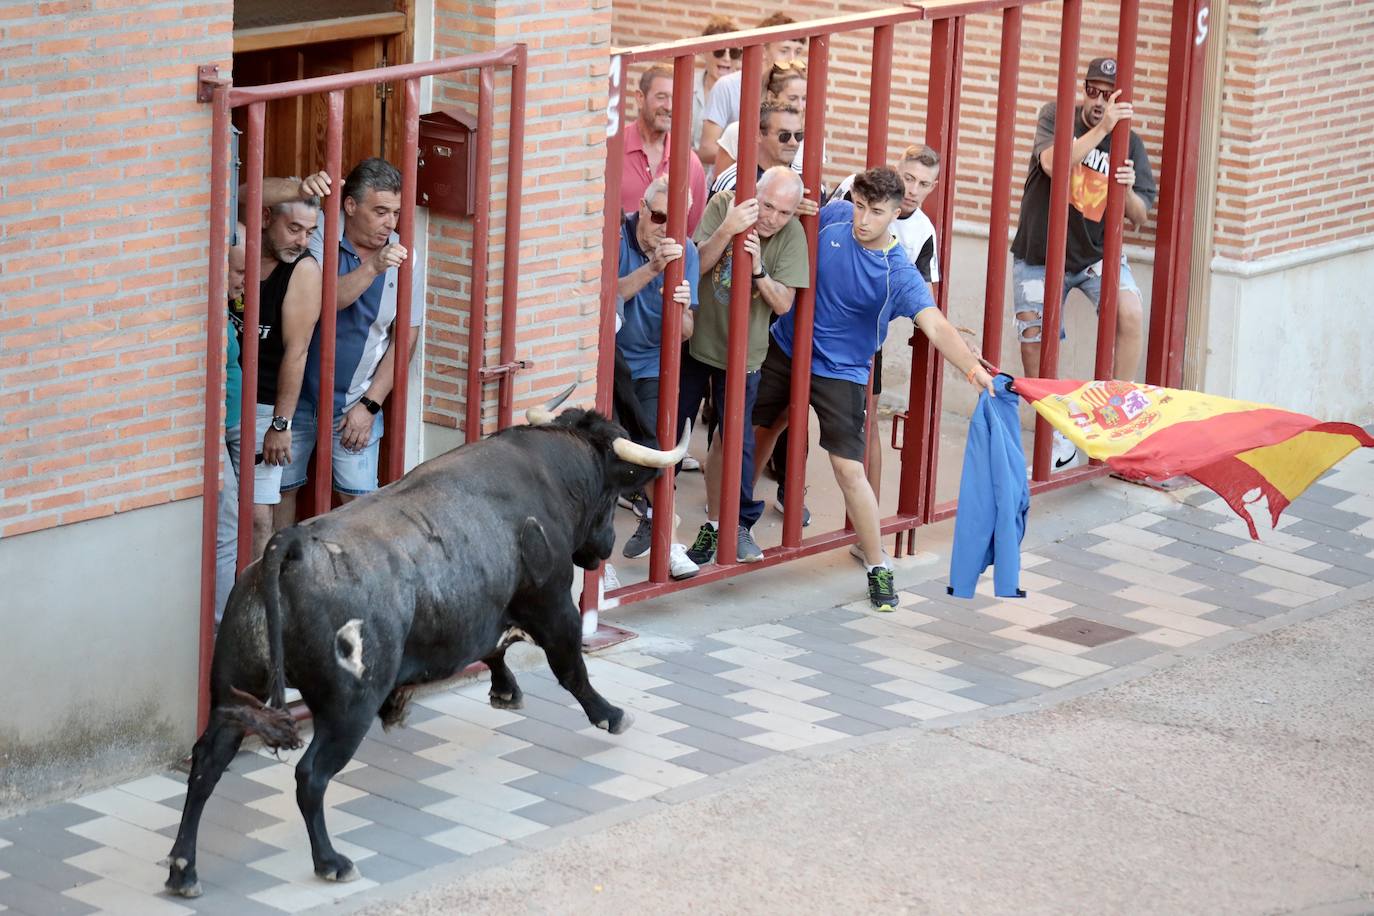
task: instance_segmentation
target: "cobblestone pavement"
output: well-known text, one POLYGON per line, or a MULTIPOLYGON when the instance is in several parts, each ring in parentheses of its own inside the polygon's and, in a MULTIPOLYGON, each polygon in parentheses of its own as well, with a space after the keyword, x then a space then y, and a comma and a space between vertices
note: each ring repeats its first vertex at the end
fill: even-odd
POLYGON ((327 819, 339 850, 356 859, 363 879, 341 886, 315 879, 305 833, 294 799, 294 754, 281 762, 262 752, 240 752, 205 810, 198 865, 206 896, 192 901, 162 895, 161 888, 185 790, 185 774, 170 770, 0 821, 0 910, 43 916, 66 913, 255 914, 310 911, 385 885, 457 862, 496 862, 605 819, 595 817, 759 761, 853 736, 918 725, 944 727, 992 706, 1010 710, 1043 704, 1160 664, 1177 653, 1207 651, 1273 628, 1273 619, 1374 580, 1374 457, 1357 453, 1313 486, 1257 544, 1225 505, 1203 489, 1176 505, 1091 528, 1023 554, 1025 599, 1002 601, 982 592, 970 602, 946 597, 942 577, 907 589, 896 613, 876 615, 864 603, 802 610, 771 623, 716 632, 670 651, 632 642, 588 662, 592 678, 606 697, 634 711, 635 727, 618 737, 595 730, 545 669, 519 673, 527 704, 519 713, 490 708, 484 679, 425 696, 413 706, 409 726, 386 733, 376 728, 329 790, 327 819))

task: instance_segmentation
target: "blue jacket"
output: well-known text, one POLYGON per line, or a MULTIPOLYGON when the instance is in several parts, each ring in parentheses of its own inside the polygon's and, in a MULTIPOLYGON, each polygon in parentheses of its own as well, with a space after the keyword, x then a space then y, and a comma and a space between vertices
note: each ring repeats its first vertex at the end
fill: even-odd
POLYGON ((1019 586, 1020 544, 1024 536, 1029 494, 1018 413, 1019 397, 1007 389, 1011 380, 1003 374, 994 379, 997 397, 982 393, 970 422, 961 481, 952 552, 948 593, 957 597, 972 598, 979 577, 989 565, 994 565, 994 594, 999 597, 1025 597, 1019 586))

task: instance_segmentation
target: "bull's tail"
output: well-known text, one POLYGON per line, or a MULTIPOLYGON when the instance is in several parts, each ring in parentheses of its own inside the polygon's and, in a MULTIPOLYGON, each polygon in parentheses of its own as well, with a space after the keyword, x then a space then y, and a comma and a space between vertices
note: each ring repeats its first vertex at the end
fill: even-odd
POLYGON ((238 703, 223 707, 225 719, 237 727, 256 734, 266 746, 275 750, 291 750, 301 747, 303 743, 294 718, 289 710, 269 707, 253 695, 231 687, 231 692, 238 703))
POLYGON ((286 561, 300 558, 304 536, 299 528, 291 527, 278 532, 269 542, 263 556, 262 577, 268 650, 269 683, 267 705, 278 710, 285 710, 285 681, 280 579, 282 567, 286 561))

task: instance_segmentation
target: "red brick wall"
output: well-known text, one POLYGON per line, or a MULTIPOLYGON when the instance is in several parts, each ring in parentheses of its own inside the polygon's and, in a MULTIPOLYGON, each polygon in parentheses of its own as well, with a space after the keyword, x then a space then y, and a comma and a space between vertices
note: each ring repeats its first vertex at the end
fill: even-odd
POLYGON ((1365 163, 1365 151, 1374 135, 1374 16, 1369 3, 1356 0, 1233 1, 1226 60, 1217 209, 1217 253, 1246 260, 1374 233, 1374 175, 1365 163))
POLYGON ((0 301, 0 392, 0 537, 198 495, 201 487, 210 110, 195 101, 197 63, 228 64, 232 1, 128 3, 121 0, 23 0, 0 5, 0 301))
MULTIPOLYGON (((529 44, 529 56, 516 357, 534 362, 517 376, 515 392, 517 410, 581 378, 577 401, 588 404, 594 396, 604 168, 604 112, 611 17, 609 0, 539 0, 510 4, 436 0, 435 58, 521 42, 529 44)), ((462 429, 466 391, 471 221, 431 217, 425 421, 462 429)), ((487 307, 486 364, 498 362, 509 106, 509 81, 498 73, 490 224, 491 242, 487 307)), ((457 104, 476 112, 476 76, 435 83, 434 105, 457 104)), ((494 429, 496 384, 484 388, 484 428, 494 429)))

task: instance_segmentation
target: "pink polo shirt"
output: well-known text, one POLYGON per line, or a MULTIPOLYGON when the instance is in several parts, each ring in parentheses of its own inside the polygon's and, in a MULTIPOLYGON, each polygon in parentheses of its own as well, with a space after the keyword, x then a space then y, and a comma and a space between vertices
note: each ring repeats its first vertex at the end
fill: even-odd
MULTIPOLYGON (((638 118, 629 122, 626 128, 621 183, 622 209, 627 215, 638 210, 638 206, 648 185, 656 178, 668 173, 671 144, 671 134, 665 134, 665 153, 657 171, 651 173, 638 118)), ((687 221, 687 236, 691 237, 702 217, 707 201, 705 172, 695 152, 690 152, 689 182, 692 198, 687 221)))

